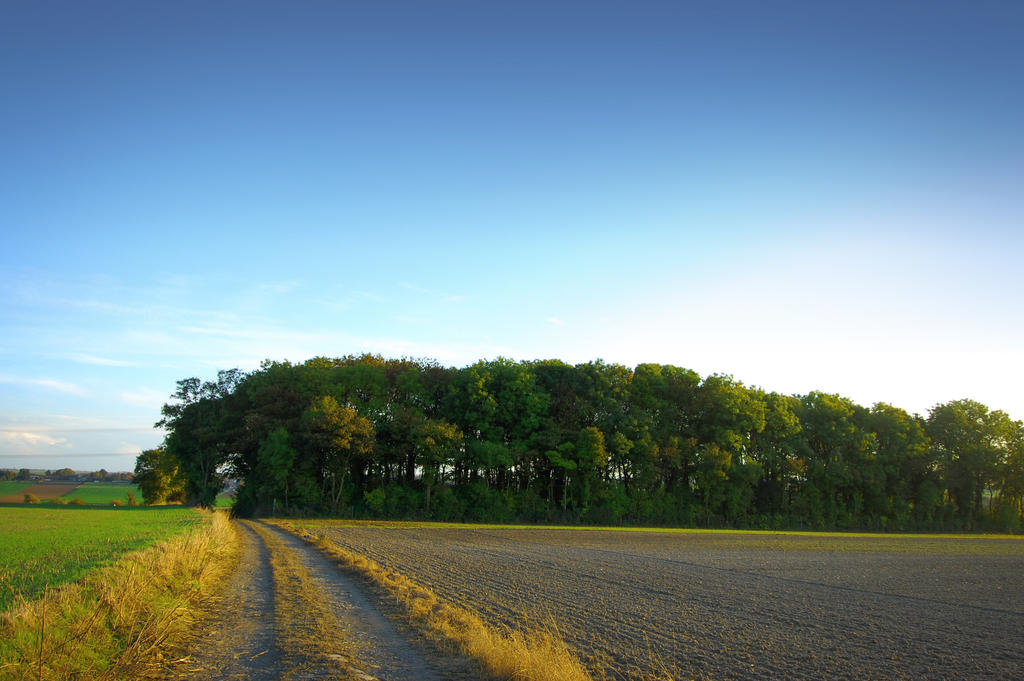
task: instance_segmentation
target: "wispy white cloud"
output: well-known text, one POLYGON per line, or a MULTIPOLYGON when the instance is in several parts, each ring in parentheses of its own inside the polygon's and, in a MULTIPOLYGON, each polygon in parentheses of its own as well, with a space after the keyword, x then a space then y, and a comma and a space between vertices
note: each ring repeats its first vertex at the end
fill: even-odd
POLYGON ((212 325, 195 325, 179 327, 181 332, 206 336, 216 336, 233 339, 256 340, 287 341, 292 342, 297 340, 304 341, 320 339, 320 335, 258 325, 240 326, 212 325))
POLYGON ((53 437, 44 433, 32 432, 0 431, 0 446, 6 453, 27 454, 38 453, 56 448, 66 448, 68 444, 68 439, 53 437))
POLYGON ((123 367, 139 367, 140 363, 125 360, 121 360, 80 353, 66 355, 66 359, 79 363, 100 366, 123 367))
POLYGON ((29 382, 41 386, 51 388, 60 392, 67 394, 79 396, 87 396, 88 392, 76 384, 56 379, 37 379, 29 382))
POLYGON ((0 433, 18 433, 49 434, 58 433, 62 434, 71 433, 100 433, 123 432, 149 432, 158 431, 161 429, 155 429, 151 426, 123 426, 101 427, 62 427, 58 425, 56 426, 29 426, 22 428, 0 428, 0 433))
POLYGON ((76 384, 56 379, 44 378, 23 378, 4 376, 0 376, 0 383, 19 385, 42 387, 52 389, 65 394, 83 397, 87 396, 88 392, 76 384))
POLYGON ((560 326, 564 326, 566 322, 559 318, 551 316, 546 321, 550 324, 560 326))

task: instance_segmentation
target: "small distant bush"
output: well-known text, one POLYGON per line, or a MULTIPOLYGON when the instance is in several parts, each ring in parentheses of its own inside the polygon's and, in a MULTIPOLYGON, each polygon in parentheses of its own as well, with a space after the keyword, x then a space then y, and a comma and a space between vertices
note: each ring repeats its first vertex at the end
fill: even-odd
POLYGON ((124 502, 122 500, 118 499, 113 499, 111 504, 115 507, 120 507, 124 506, 124 502))
POLYGON ((139 505, 136 495, 132 490, 127 492, 128 505, 131 507, 135 507, 139 505))
POLYGON ((24 496, 24 503, 33 504, 39 504, 40 502, 39 498, 35 495, 27 492, 24 496))
POLYGON ((74 505, 76 505, 80 506, 84 505, 84 501, 81 498, 77 497, 73 499, 72 499, 70 503, 74 505))
POLYGON ((53 503, 57 505, 66 505, 70 502, 68 500, 62 497, 58 497, 53 499, 53 503))

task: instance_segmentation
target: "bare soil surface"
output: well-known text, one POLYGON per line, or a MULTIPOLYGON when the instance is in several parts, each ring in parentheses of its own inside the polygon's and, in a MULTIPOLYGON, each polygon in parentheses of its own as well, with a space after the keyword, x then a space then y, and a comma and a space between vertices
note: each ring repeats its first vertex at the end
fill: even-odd
POLYGON ((608 531, 467 529, 410 527, 318 526, 337 544, 391 567, 499 625, 552 618, 567 641, 612 678, 638 678, 660 673, 676 678, 745 679, 1024 679, 1024 543, 1019 540, 965 539, 858 538, 818 540, 796 536, 636 533, 608 531))
POLYGON ((312 651, 288 646, 283 628, 291 621, 281 615, 303 605, 282 601, 282 592, 276 588, 269 546, 249 524, 239 523, 243 547, 237 571, 211 604, 207 618, 188 641, 171 653, 159 669, 150 670, 148 678, 205 680, 300 681, 308 679, 350 679, 392 681, 447 681, 468 681, 480 678, 475 665, 466 659, 444 653, 417 631, 385 613, 395 611, 394 605, 383 601, 358 576, 342 571, 317 551, 286 532, 261 524, 259 528, 269 530, 308 569, 320 602, 333 610, 340 626, 329 634, 337 642, 325 641, 323 647, 340 651, 327 660, 312 651), (353 657, 344 652, 354 647, 358 653, 353 657))
POLYGON ((80 485, 76 483, 36 483, 16 493, 0 497, 0 503, 14 503, 23 502, 26 494, 32 494, 41 500, 58 498, 77 489, 80 485))
POLYGON ((375 588, 358 575, 341 569, 332 561, 292 534, 268 525, 290 550, 295 551, 325 597, 324 601, 344 628, 346 640, 356 643, 355 658, 362 669, 385 681, 443 681, 452 680, 467 681, 480 678, 479 669, 469 660, 445 653, 413 628, 402 621, 400 608, 388 600, 385 593, 375 588))

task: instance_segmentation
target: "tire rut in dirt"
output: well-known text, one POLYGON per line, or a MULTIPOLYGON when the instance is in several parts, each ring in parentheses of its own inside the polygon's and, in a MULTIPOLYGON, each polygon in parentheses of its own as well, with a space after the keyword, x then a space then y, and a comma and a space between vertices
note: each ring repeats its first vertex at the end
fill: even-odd
POLYGON ((411 626, 403 622, 398 608, 361 578, 341 569, 327 558, 295 536, 270 525, 261 525, 274 533, 302 562, 324 597, 324 604, 328 606, 344 630, 344 635, 356 645, 356 657, 359 667, 382 681, 471 681, 481 678, 478 667, 468 659, 445 653, 411 626))
POLYGON ((242 550, 238 560, 238 568, 217 601, 217 607, 202 624, 187 648, 187 655, 171 669, 162 670, 155 678, 168 679, 218 679, 224 681, 277 681, 283 672, 282 654, 277 645, 274 612, 275 597, 268 549, 260 538, 248 527, 237 523, 242 550))

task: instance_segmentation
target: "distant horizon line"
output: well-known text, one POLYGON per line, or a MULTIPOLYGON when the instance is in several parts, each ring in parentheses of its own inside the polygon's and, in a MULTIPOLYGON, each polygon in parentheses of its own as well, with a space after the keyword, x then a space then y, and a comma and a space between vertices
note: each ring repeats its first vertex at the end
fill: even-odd
MULTIPOLYGON (((129 474, 134 475, 134 470, 109 470, 102 467, 98 469, 72 469, 75 474, 94 473, 103 470, 108 474, 129 474)), ((44 474, 48 471, 53 472, 62 468, 70 468, 68 465, 57 469, 51 468, 27 468, 30 474, 44 474)), ((0 470, 22 470, 18 468, 12 468, 5 466, 0 466, 0 470)))

